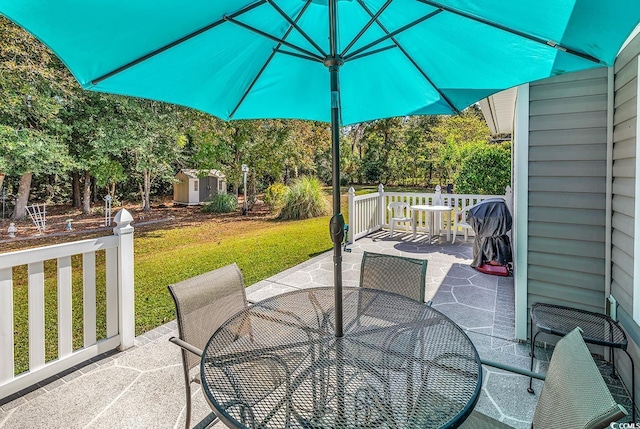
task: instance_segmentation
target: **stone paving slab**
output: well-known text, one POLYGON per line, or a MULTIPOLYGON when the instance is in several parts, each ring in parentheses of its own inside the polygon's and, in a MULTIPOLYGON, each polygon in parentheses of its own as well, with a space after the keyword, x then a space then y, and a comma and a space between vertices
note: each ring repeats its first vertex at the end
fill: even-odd
MULTIPOLYGON (((177 324, 173 321, 136 338, 134 348, 121 352, 108 352, 16 395, 0 400, 0 428, 184 428, 185 409, 184 386, 179 348, 169 342, 167 338, 177 334, 177 324)), ((379 231, 350 245, 351 253, 343 253, 343 278, 345 286, 358 286, 360 266, 363 251, 373 252, 428 259, 426 300, 433 300, 433 307, 447 315, 466 330, 481 357, 527 369, 529 365, 528 345, 518 343, 514 337, 514 307, 513 278, 489 276, 469 267, 472 257, 471 241, 457 240, 454 246, 442 239, 432 244, 421 234, 414 240, 411 234, 399 233, 391 240, 386 231, 379 231)), ((529 427, 538 395, 527 394, 528 378, 485 367, 482 393, 478 402, 477 410, 517 428, 529 427)), ((254 302, 281 293, 301 288, 333 285, 333 263, 330 251, 248 287, 247 298, 254 302)), ((199 387, 193 383, 194 424, 208 415, 210 410, 199 387)), ((535 370, 545 373, 552 350, 536 347, 535 370)), ((626 392, 617 381, 616 397, 624 400, 626 392)), ((212 427, 223 429, 223 425, 219 423, 212 427)))

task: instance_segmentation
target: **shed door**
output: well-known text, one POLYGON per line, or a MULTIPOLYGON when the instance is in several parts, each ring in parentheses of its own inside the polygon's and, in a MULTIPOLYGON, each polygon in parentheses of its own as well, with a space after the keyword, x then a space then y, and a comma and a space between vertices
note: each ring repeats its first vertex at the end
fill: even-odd
POLYGON ((200 179, 200 191, 199 189, 200 202, 204 202, 209 200, 215 195, 216 185, 214 177, 205 177, 200 179))

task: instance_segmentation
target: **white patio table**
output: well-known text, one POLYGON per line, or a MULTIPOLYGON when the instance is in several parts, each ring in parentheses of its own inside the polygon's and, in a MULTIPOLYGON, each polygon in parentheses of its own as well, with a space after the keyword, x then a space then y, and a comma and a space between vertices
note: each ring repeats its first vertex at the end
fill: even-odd
MULTIPOLYGON (((412 212, 413 222, 413 239, 416 239, 416 233, 418 214, 420 211, 424 211, 428 213, 429 231, 429 240, 431 241, 433 237, 434 227, 436 219, 436 214, 438 213, 442 216, 442 214, 447 214, 447 220, 450 224, 451 211, 451 207, 444 205, 412 205, 410 208, 412 212)), ((450 229, 448 226, 446 229, 447 241, 450 241, 450 229)), ((438 229, 442 223, 442 222, 438 222, 438 229)), ((442 221, 442 217, 439 219, 442 221)))

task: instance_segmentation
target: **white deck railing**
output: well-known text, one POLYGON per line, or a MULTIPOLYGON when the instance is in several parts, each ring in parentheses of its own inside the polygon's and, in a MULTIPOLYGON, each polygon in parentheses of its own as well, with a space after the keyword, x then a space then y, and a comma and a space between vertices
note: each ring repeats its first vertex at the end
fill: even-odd
MULTIPOLYGON (((454 210, 469 206, 486 199, 495 197, 504 198, 509 209, 512 213, 512 201, 511 188, 507 187, 505 195, 454 194, 419 193, 411 192, 385 192, 384 187, 381 183, 378 188, 378 192, 357 196, 353 187, 349 189, 349 198, 348 241, 352 242, 380 229, 389 227, 389 217, 387 207, 390 202, 406 202, 410 205, 434 205, 436 198, 440 197, 443 205, 448 205, 454 210)), ((425 212, 418 212, 416 230, 425 233, 428 227, 425 212)), ((443 227, 452 228, 451 223, 443 227)))
POLYGON ((133 346, 135 332, 134 309, 133 252, 133 227, 129 224, 134 220, 128 211, 122 209, 113 220, 117 225, 112 236, 0 254, 0 399, 72 367, 103 352, 116 348, 125 349, 133 346), (28 265, 28 348, 29 360, 28 371, 15 375, 14 348, 14 303, 13 267, 28 265), (45 362, 45 275, 44 262, 48 260, 57 260, 57 304, 58 358, 45 362), (83 303, 83 347, 73 351, 72 304, 72 259, 73 255, 82 255, 83 303), (106 338, 97 340, 96 330, 96 251, 105 250, 106 294, 106 338))

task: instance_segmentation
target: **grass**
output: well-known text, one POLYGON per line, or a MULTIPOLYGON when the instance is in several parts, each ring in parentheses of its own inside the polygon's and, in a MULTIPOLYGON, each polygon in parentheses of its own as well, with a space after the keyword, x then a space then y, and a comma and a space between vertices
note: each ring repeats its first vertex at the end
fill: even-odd
POLYGON ((197 275, 233 262, 237 263, 242 271, 246 284, 250 285, 300 263, 331 248, 331 243, 328 232, 328 216, 300 221, 239 222, 226 229, 212 228, 211 224, 183 229, 156 231, 137 239, 135 255, 136 313, 136 333, 142 333, 174 318, 173 304, 166 289, 167 285, 197 275))
MULTIPOLYGON (((174 306, 167 290, 168 285, 234 262, 238 264, 243 273, 246 285, 250 285, 309 259, 332 248, 328 230, 329 216, 296 221, 255 220, 222 223, 206 222, 199 225, 136 233, 134 241, 135 263, 135 314, 137 335, 154 328, 175 318, 174 306)), ((15 374, 28 370, 28 350, 27 271, 26 266, 14 267, 14 276, 15 374)), ((45 261, 45 344, 46 362, 57 358, 57 306, 56 261, 45 261)), ((82 261, 80 255, 72 258, 73 274, 72 280, 74 349, 81 348, 83 343, 82 320, 82 261)), ((97 328, 98 339, 105 337, 106 306, 104 252, 97 252, 97 328)))

